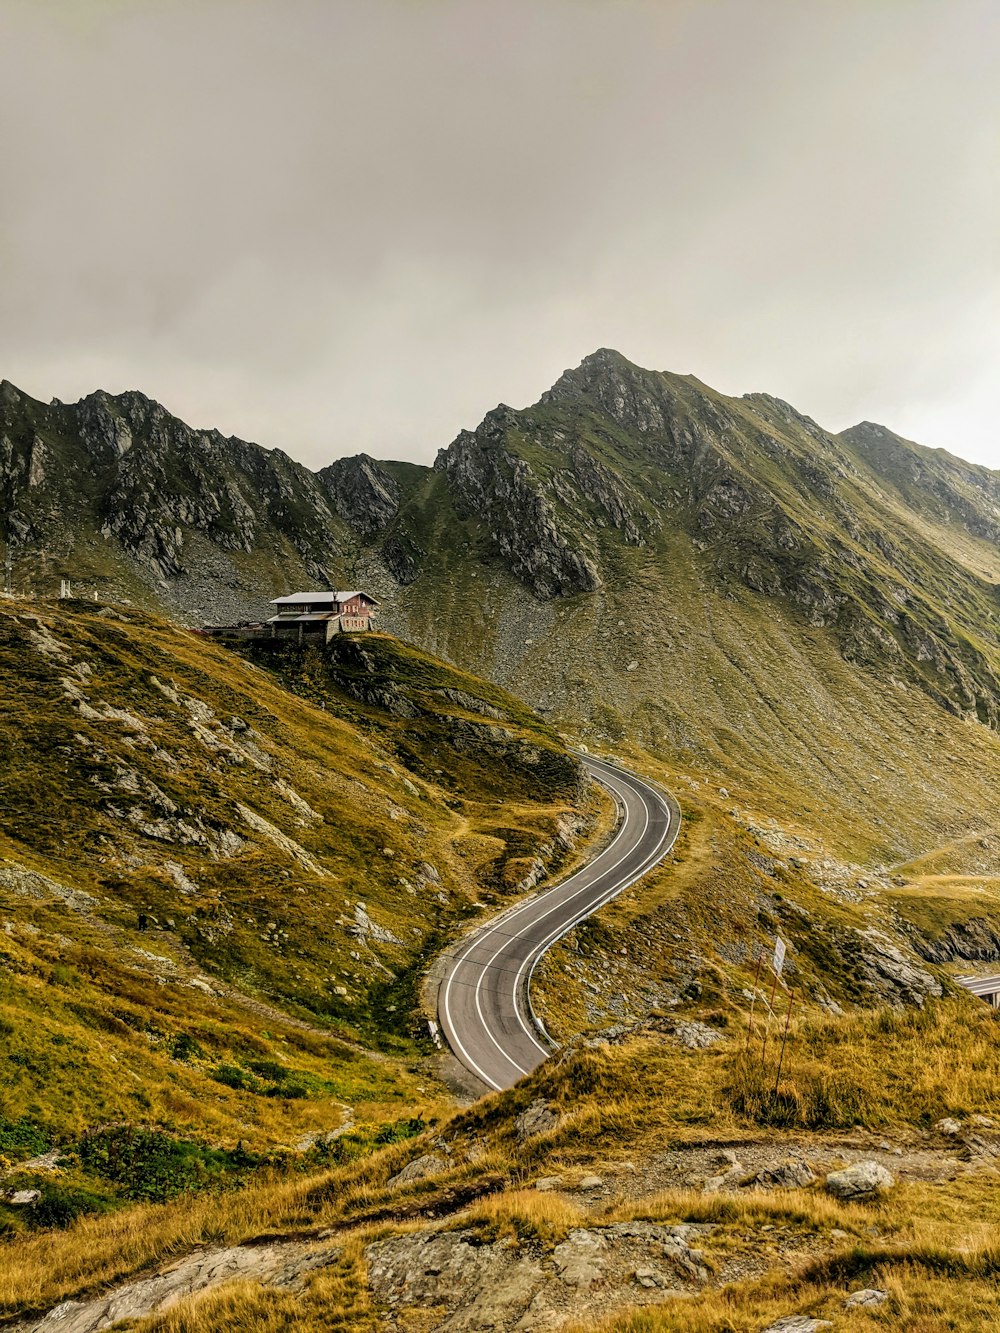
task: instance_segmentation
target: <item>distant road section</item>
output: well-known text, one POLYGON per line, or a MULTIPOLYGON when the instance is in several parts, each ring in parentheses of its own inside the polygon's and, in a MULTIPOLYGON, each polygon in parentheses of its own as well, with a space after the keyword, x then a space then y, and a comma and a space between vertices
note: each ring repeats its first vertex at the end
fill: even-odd
POLYGON ((671 850, 680 828, 680 809, 672 797, 631 773, 590 756, 581 756, 588 771, 610 793, 619 809, 619 823, 611 840, 597 856, 565 880, 496 917, 458 947, 438 990, 438 1021, 452 1051, 463 1066, 489 1089, 498 1090, 511 1086, 547 1058, 554 1048, 530 1010, 529 984, 536 961, 562 936, 653 868, 671 850))

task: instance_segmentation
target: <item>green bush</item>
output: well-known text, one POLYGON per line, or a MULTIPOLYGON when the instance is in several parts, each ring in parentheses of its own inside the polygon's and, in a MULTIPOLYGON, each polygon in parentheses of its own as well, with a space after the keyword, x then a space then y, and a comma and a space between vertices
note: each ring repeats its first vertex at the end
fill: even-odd
POLYGON ((213 1072, 212 1077, 224 1085, 237 1090, 244 1090, 257 1091, 259 1086, 258 1081, 252 1073, 238 1066, 221 1064, 213 1072))
POLYGON ((87 1189, 64 1186, 56 1182, 47 1182, 40 1187, 40 1198, 28 1212, 32 1225, 42 1228, 68 1226, 81 1216, 107 1212, 111 1205, 110 1199, 87 1189))
POLYGON ((234 1151, 216 1149, 188 1140, 177 1140, 160 1131, 124 1125, 97 1131, 86 1136, 78 1146, 78 1158, 86 1170, 118 1186, 118 1196, 132 1200, 161 1201, 220 1182, 228 1177, 260 1165, 263 1159, 247 1152, 241 1143, 234 1151))
POLYGON ((282 1082, 288 1078, 290 1071, 277 1061, 269 1060, 253 1060, 248 1062, 248 1068, 263 1079, 278 1083, 282 1082))
POLYGON ((173 1058, 184 1061, 202 1057, 203 1051, 199 1044, 188 1033, 182 1032, 175 1036, 171 1046, 171 1054, 173 1058))
POLYGON ((13 1122, 0 1117, 0 1156, 19 1161, 44 1154, 51 1146, 51 1141, 46 1133, 37 1125, 24 1119, 13 1122))

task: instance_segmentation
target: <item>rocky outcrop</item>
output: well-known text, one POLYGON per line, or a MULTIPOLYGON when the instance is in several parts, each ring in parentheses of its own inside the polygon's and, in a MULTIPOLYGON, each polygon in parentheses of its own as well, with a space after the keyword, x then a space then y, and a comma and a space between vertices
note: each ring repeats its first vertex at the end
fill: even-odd
POLYGON ((508 1237, 490 1243, 476 1230, 412 1233, 376 1241, 365 1248, 370 1287, 376 1299, 389 1309, 391 1323, 405 1323, 410 1312, 437 1309, 436 1327, 461 1333, 502 1328, 555 1328, 577 1317, 590 1292, 598 1292, 606 1313, 635 1304, 641 1295, 643 1304, 696 1291, 708 1281, 708 1272, 696 1241, 715 1230, 711 1224, 665 1226, 643 1221, 571 1229, 552 1249, 518 1244, 508 1237))
POLYGON ((304 1285, 310 1272, 334 1262, 340 1247, 317 1243, 277 1241, 270 1243, 195 1250, 163 1272, 123 1284, 90 1299, 64 1301, 44 1315, 8 1326, 11 1333, 97 1333, 121 1322, 168 1310, 185 1298, 236 1280, 252 1280, 268 1286, 294 1290, 304 1285))
POLYGON ((382 558, 388 571, 398 584, 406 586, 416 581, 419 576, 422 561, 426 553, 408 532, 397 529, 388 536, 382 546, 381 551, 382 558))
POLYGON ((362 454, 353 457, 339 459, 319 472, 318 476, 328 491, 336 513, 365 538, 372 538, 387 527, 398 511, 400 495, 400 486, 387 470, 367 455, 362 454))
POLYGON ((980 916, 957 922, 949 923, 933 936, 911 925, 906 927, 909 938, 915 950, 928 962, 942 964, 959 960, 990 962, 1000 961, 1000 920, 987 916, 980 916))
POLYGON ((200 585, 194 595, 202 597, 206 572, 238 586, 243 557, 267 557, 283 552, 292 570, 325 582, 325 569, 340 548, 342 528, 323 486, 314 474, 278 450, 270 451, 214 431, 195 431, 139 392, 93 394, 74 405, 41 404, 9 386, 0 399, 0 531, 15 542, 14 563, 20 587, 33 581, 25 546, 39 544, 76 580, 108 579, 108 567, 133 568, 133 577, 169 592, 171 586, 200 585), (96 533, 106 550, 90 563, 96 533))
POLYGON ((641 545, 643 541, 642 529, 648 526, 649 522, 636 496, 632 495, 619 474, 599 461, 587 450, 578 444, 570 454, 570 474, 581 495, 597 509, 599 519, 618 529, 626 542, 632 545, 641 545))
POLYGON ((523 1142, 532 1137, 549 1132, 557 1126, 559 1117, 544 1099, 539 1098, 534 1100, 515 1120, 515 1128, 519 1141, 523 1142))
POLYGON ((578 536, 559 527, 552 503, 526 461, 508 448, 508 432, 518 426, 517 415, 503 405, 487 415, 477 432, 463 432, 449 448, 439 453, 434 467, 446 477, 452 501, 461 516, 476 516, 484 526, 495 551, 512 573, 542 600, 594 590, 600 582, 596 566, 578 536))

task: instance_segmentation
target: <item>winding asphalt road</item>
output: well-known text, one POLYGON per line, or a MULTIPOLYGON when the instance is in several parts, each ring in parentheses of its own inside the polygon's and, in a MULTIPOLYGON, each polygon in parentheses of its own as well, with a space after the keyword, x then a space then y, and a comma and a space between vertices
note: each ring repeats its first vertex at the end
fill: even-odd
POLYGON ((614 836, 598 855, 566 880, 498 916, 458 946, 438 989, 439 1024, 454 1055, 474 1077, 493 1090, 508 1088, 546 1059, 554 1048, 531 1009, 529 990, 532 973, 540 957, 572 928, 645 874, 669 852, 680 828, 680 810, 673 798, 631 773, 590 756, 580 756, 589 772, 613 796, 620 815, 614 836))

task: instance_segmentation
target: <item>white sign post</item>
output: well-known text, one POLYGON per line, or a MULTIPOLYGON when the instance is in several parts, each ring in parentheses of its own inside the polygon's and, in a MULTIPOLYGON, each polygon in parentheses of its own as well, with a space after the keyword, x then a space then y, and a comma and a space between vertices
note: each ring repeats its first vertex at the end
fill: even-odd
POLYGON ((780 936, 776 936, 776 939, 773 956, 773 966, 776 976, 780 978, 786 954, 786 947, 785 943, 780 936))

